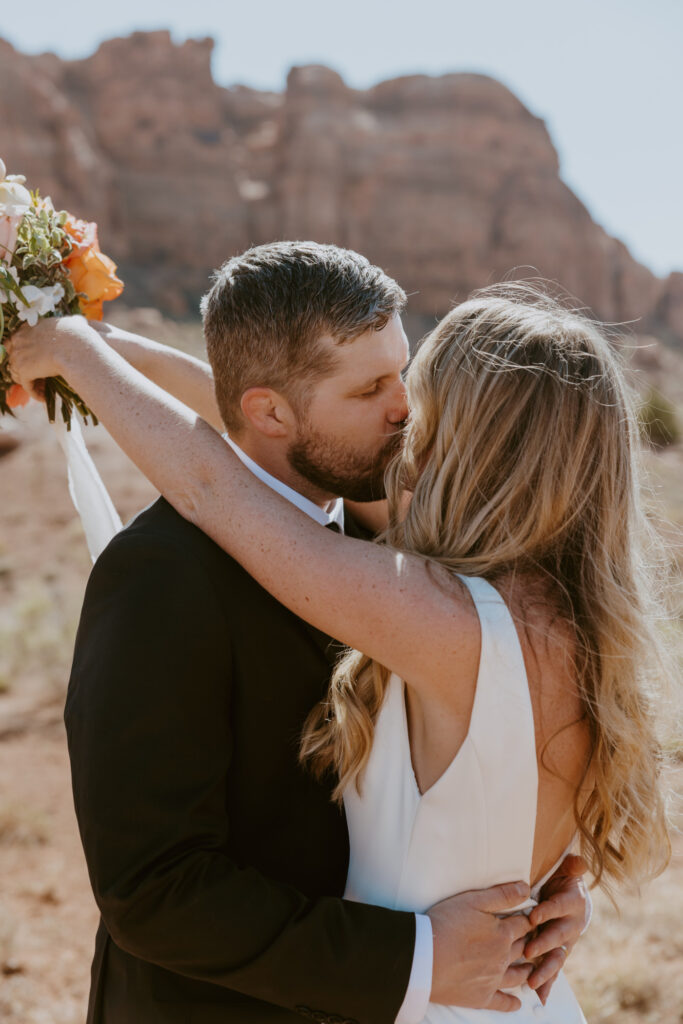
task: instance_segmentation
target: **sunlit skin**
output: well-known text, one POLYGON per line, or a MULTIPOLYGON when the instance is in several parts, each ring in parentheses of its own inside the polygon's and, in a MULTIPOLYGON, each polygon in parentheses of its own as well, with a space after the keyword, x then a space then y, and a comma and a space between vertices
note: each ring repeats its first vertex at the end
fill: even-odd
POLYGON ((361 477, 373 477, 376 486, 374 496, 378 498, 384 469, 399 440, 399 431, 408 414, 405 388, 402 377, 409 358, 409 344, 398 315, 379 331, 370 330, 351 341, 339 344, 330 337, 321 338, 318 345, 334 352, 335 370, 314 383, 302 405, 269 388, 261 387, 247 390, 240 401, 245 427, 232 437, 248 455, 273 475, 323 508, 338 496, 358 498, 353 487, 361 477))

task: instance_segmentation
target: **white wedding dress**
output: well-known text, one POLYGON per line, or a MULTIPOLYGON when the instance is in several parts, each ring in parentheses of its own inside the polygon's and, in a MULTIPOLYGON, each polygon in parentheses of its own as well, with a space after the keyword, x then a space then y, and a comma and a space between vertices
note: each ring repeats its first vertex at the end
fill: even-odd
MULTIPOLYGON (((468 735, 446 772, 421 796, 412 767, 403 682, 393 674, 377 720, 373 746, 359 795, 354 785, 347 788, 344 799, 350 835, 351 855, 345 898, 419 914, 450 895, 514 880, 530 881, 536 814, 538 779, 533 715, 523 657, 513 619, 498 592, 482 578, 462 578, 474 601, 481 624, 480 666, 468 735)), ((563 973, 559 974, 545 1008, 534 991, 525 985, 514 990, 523 1006, 511 1014, 430 1004, 424 1021, 430 1024, 528 1022, 543 1024, 585 1024, 584 1017, 563 973)), ((536 896, 545 878, 531 893, 536 896)))

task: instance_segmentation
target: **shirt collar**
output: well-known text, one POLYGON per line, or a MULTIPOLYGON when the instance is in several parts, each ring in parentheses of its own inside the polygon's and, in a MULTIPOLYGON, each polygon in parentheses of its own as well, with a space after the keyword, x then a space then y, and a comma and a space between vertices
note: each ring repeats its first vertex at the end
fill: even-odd
POLYGON ((324 526, 334 523, 344 533, 344 503, 342 498, 337 498, 332 504, 327 512, 286 484, 272 475, 252 459, 228 436, 225 432, 222 436, 244 465, 260 480, 317 522, 324 526))

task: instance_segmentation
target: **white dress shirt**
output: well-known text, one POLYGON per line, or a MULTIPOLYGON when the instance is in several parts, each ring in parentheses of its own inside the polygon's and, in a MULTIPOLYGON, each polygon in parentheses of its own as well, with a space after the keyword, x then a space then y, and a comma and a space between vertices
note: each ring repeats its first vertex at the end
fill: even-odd
MULTIPOLYGON (((412 967, 407 990, 395 1024, 418 1024, 426 1014, 432 985, 433 961, 433 934, 430 918, 426 915, 416 914, 416 936, 412 967)), ((223 437, 244 465, 260 480, 323 526, 334 523, 344 532, 344 499, 336 498, 326 511, 268 472, 245 453, 226 433, 223 437)))

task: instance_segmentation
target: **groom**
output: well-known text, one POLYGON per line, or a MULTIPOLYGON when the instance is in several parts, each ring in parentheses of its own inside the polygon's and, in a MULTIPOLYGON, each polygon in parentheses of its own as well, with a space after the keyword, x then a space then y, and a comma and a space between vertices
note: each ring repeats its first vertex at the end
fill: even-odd
MULTIPOLYGON (((103 552, 89 580, 77 639, 65 713, 77 814, 96 901, 102 913, 93 965, 88 1024, 263 1024, 308 1019, 325 1024, 418 1024, 429 1001, 512 1010, 517 1002, 497 990, 517 984, 528 970, 508 966, 521 955, 527 926, 521 917, 497 918, 523 900, 527 890, 513 884, 456 896, 421 916, 343 901, 349 842, 343 815, 329 800, 333 779, 319 785, 297 761, 298 742, 307 713, 325 694, 336 651, 331 641, 280 605, 225 553, 161 499, 138 516, 103 552)), ((407 414, 402 378, 408 350, 398 319, 406 298, 396 283, 355 253, 312 243, 279 243, 251 250, 223 265, 203 303, 204 328, 220 414, 236 452, 252 471, 323 525, 361 535, 339 496, 365 502, 380 495, 383 472, 407 414), (361 361, 351 358, 358 338, 372 342, 361 361)), ((576 938, 584 905, 575 880, 568 878, 555 898, 565 917, 558 943, 576 938)))

